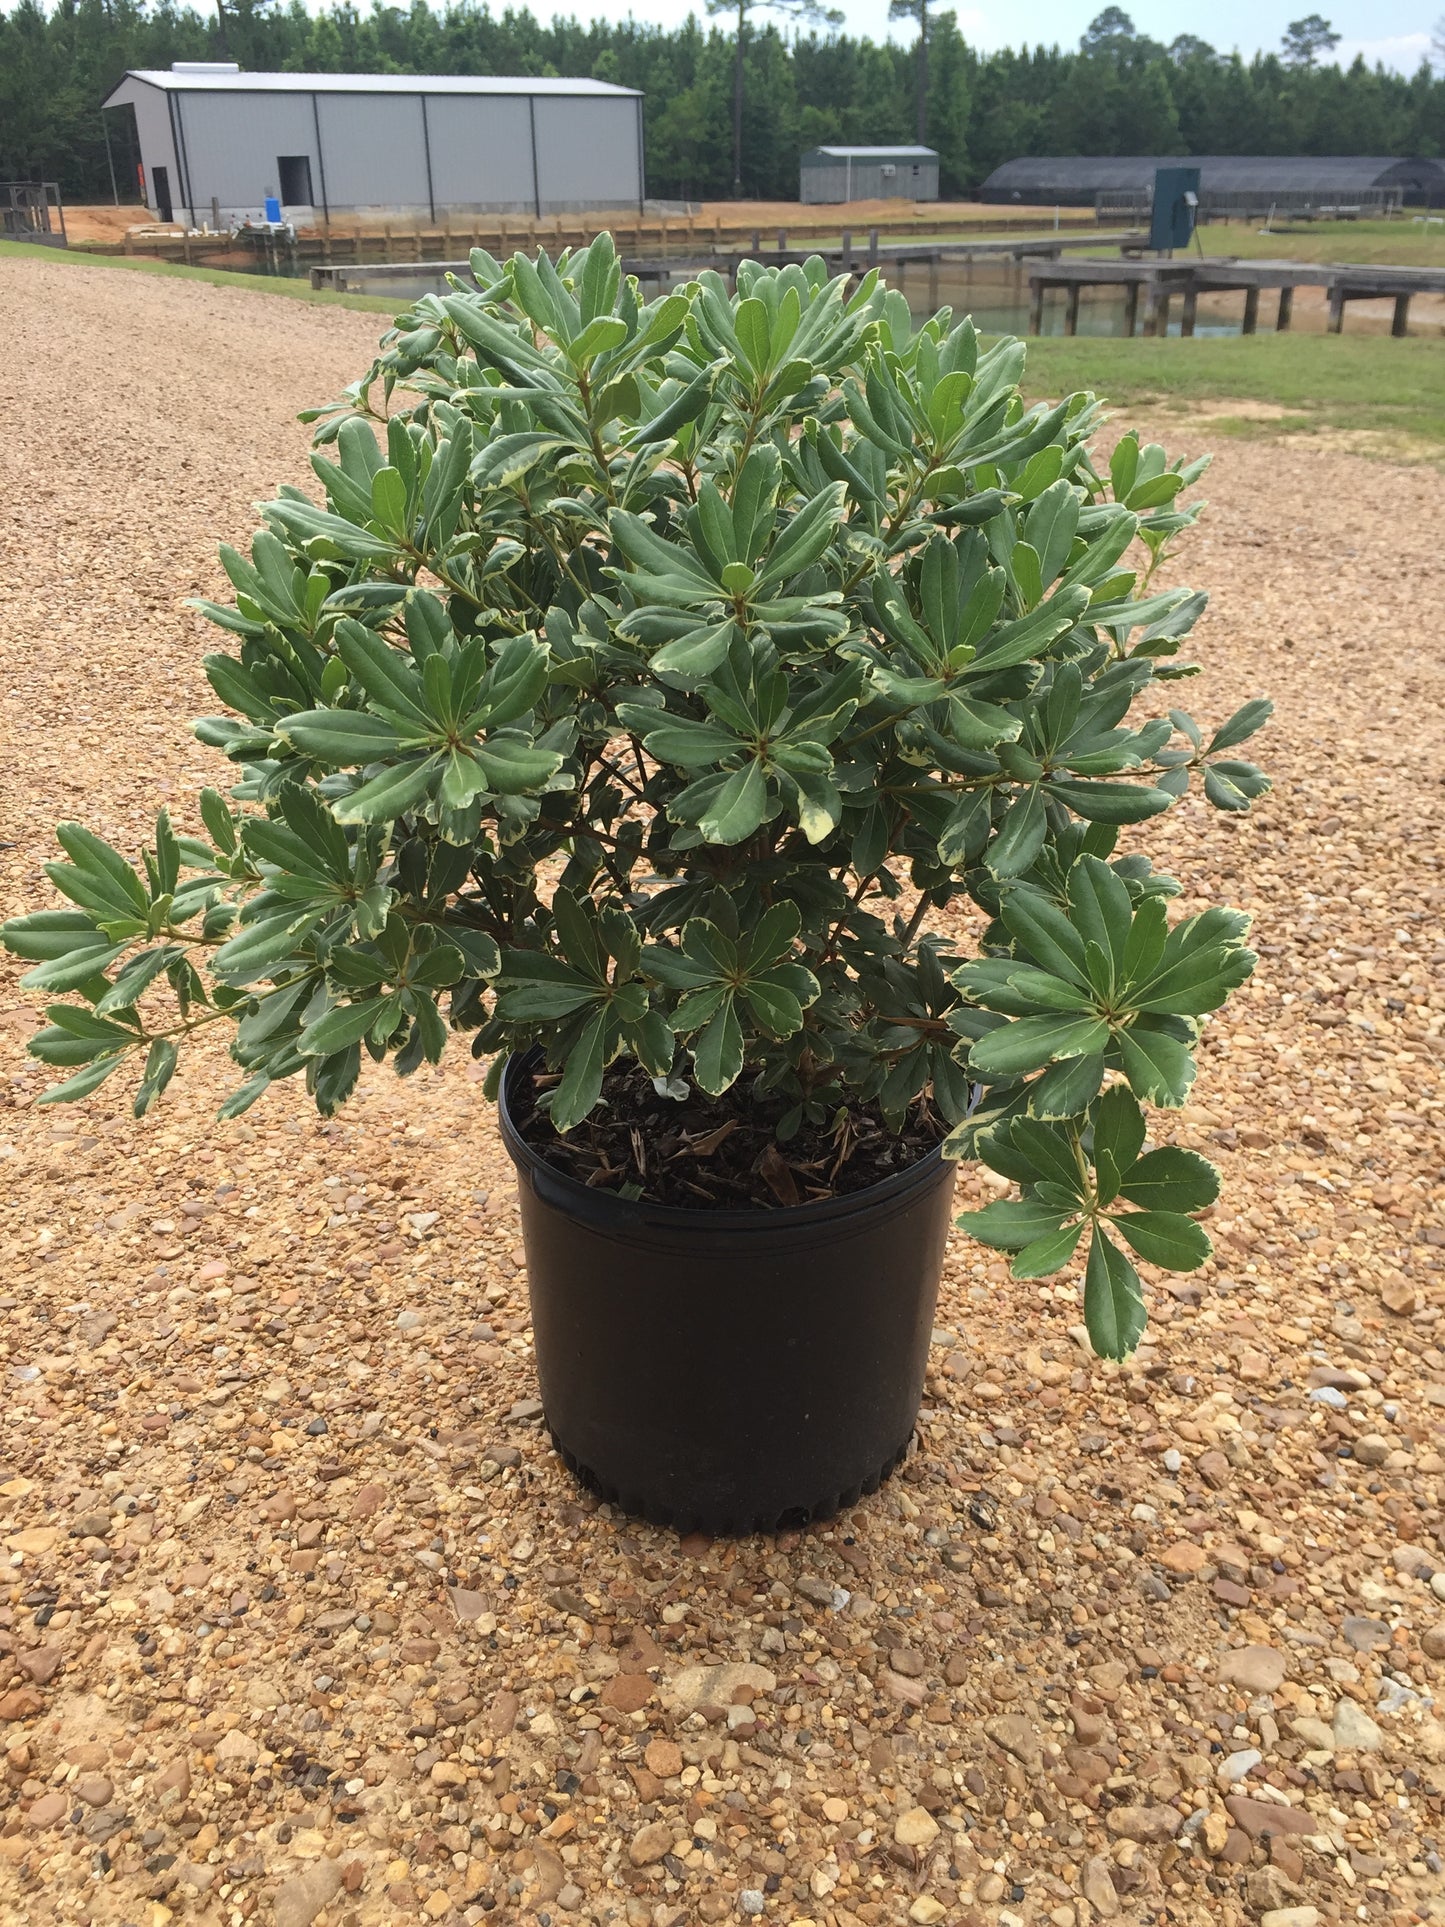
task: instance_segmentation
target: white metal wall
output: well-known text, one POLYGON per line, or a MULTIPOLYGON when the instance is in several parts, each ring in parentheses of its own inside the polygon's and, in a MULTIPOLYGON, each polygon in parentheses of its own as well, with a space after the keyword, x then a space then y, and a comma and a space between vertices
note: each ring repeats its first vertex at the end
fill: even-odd
POLYGON ((213 196, 224 222, 260 216, 266 196, 279 193, 279 157, 307 155, 316 213, 376 212, 421 217, 494 211, 543 214, 638 207, 643 193, 641 102, 637 97, 426 94, 390 94, 172 89, 131 80, 118 89, 113 104, 134 104, 151 208, 156 209, 152 169, 167 167, 175 218, 199 225, 211 219, 213 196))
POLYGON ((173 143, 167 96, 163 90, 137 80, 126 80, 116 91, 111 102, 112 106, 130 105, 134 108, 141 161, 144 172, 147 203, 152 214, 158 213, 153 174, 156 165, 166 168, 174 209, 178 214, 183 200, 182 185, 173 143))
POLYGON ((426 215, 430 212, 423 119, 419 95, 377 95, 317 92, 328 206, 331 210, 384 209, 426 215))
POLYGON ((227 219, 245 213, 259 218, 266 196, 280 193, 277 162, 280 156, 309 156, 315 205, 321 203, 312 97, 308 94, 214 92, 178 92, 173 96, 180 115, 184 149, 189 165, 189 185, 197 221, 208 220, 213 196, 227 219))
POLYGON ((535 210, 530 102, 527 97, 499 95, 489 96, 431 95, 425 97, 436 208, 464 213, 491 211, 531 213, 535 210))
POLYGON ((642 161, 640 141, 639 101, 634 97, 543 97, 534 97, 541 213, 553 213, 575 208, 608 209, 637 206, 642 196, 642 161))

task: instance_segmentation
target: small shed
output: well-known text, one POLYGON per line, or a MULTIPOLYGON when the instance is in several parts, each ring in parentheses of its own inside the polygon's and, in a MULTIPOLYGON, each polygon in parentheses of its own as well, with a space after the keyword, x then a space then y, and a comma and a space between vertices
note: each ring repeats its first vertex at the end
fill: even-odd
POLYGON ((572 210, 640 209, 644 191, 642 96, 636 91, 585 78, 245 72, 232 63, 177 63, 168 70, 130 70, 106 98, 104 109, 129 108, 135 117, 147 201, 160 220, 198 225, 216 213, 224 224, 260 216, 267 199, 279 200, 288 219, 393 214, 427 219, 494 211, 542 216, 572 210))
POLYGON ((939 158, 936 150, 921 145, 888 146, 820 146, 804 153, 800 165, 800 201, 811 204, 896 198, 911 201, 933 201, 939 198, 939 158))

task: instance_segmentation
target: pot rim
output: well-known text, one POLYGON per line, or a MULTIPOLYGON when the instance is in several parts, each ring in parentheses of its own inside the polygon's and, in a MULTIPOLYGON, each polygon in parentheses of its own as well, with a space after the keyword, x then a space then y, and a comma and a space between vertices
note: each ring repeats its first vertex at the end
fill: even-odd
POLYGON ((516 1083, 543 1061, 540 1046, 508 1056, 498 1099, 499 1121, 504 1144, 519 1173, 525 1172, 534 1190, 549 1203, 604 1230, 624 1235, 647 1227, 688 1236, 710 1233, 746 1234, 770 1238, 810 1227, 834 1228, 841 1221, 891 1205, 901 1206, 911 1201, 914 1194, 941 1180, 946 1169, 951 1182, 957 1161, 943 1159, 941 1144, 906 1168, 858 1191, 797 1206, 707 1209, 675 1206, 622 1198, 611 1192, 585 1185, 541 1156, 521 1135, 513 1119, 508 1101, 516 1083))

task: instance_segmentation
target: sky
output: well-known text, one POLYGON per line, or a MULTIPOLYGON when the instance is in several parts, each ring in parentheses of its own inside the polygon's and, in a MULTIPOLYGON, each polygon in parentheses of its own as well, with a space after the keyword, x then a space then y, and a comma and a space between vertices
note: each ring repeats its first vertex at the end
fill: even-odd
MULTIPOLYGON (((1348 64, 1356 54, 1411 73, 1430 49, 1431 22, 1439 16, 1445 0, 1349 0, 1349 4, 1331 4, 1329 0, 1208 0, 1179 5, 1179 0, 1124 0, 1125 8, 1141 32, 1167 43, 1180 33, 1194 33, 1224 52, 1276 51, 1289 21, 1319 9, 1343 37, 1334 57, 1348 64)), ((1037 0, 1025 10, 1005 0, 956 0, 954 7, 960 29, 970 43, 985 51, 1026 42, 1073 46, 1105 0, 1037 0)), ((625 0, 611 8, 602 0, 532 0, 534 12, 592 17, 629 12, 637 18, 673 27, 693 12, 703 13, 703 0, 625 0)), ((832 0, 844 12, 847 31, 876 38, 911 38, 907 25, 888 23, 888 0, 832 0)))

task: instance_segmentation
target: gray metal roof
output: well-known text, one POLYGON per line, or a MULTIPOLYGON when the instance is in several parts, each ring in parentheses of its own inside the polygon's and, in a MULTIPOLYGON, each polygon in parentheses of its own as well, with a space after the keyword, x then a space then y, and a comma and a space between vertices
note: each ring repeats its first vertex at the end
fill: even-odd
POLYGON ((1248 189, 1286 191, 1325 187, 1342 193, 1351 189, 1415 184, 1438 179, 1445 183, 1445 167, 1438 161, 1379 156, 1066 156, 1018 158, 995 169, 979 190, 991 195, 1047 191, 1097 191, 1149 189, 1157 168, 1187 166, 1201 169, 1201 191, 1214 192, 1248 189))
POLYGON ((807 159, 816 156, 840 159, 888 160, 897 158, 916 159, 938 159, 937 151, 929 147, 916 145, 872 146, 823 145, 808 151, 802 158, 807 159))
POLYGON ((587 78, 381 74, 329 74, 290 72, 246 72, 228 69, 222 64, 196 64, 171 70, 129 70, 122 80, 134 80, 170 92, 214 91, 249 93, 322 93, 622 97, 640 97, 638 91, 587 78))

